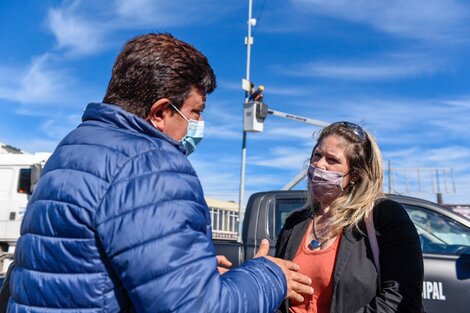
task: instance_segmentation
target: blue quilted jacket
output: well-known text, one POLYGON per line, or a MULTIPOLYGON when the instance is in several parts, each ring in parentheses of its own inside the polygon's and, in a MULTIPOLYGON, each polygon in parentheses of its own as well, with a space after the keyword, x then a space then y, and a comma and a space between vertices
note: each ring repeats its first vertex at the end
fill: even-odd
POLYGON ((99 103, 90 103, 84 112, 83 123, 64 138, 46 164, 41 178, 26 210, 15 254, 16 265, 11 277, 11 295, 7 312, 273 312, 285 297, 286 281, 281 269, 265 258, 251 260, 223 275, 218 275, 214 247, 211 241, 210 215, 198 177, 184 154, 185 150, 181 145, 160 132, 141 119, 117 106, 99 103))

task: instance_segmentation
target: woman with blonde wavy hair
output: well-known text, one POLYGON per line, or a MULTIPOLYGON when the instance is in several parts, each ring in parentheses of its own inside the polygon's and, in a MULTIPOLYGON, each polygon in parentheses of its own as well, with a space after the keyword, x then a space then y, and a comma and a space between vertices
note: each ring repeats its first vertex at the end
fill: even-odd
POLYGON ((382 190, 383 175, 382 158, 377 144, 370 134, 359 125, 349 122, 338 122, 329 125, 321 131, 317 143, 313 149, 308 170, 308 204, 301 210, 295 212, 287 219, 276 244, 276 256, 292 260, 300 266, 299 272, 310 277, 313 282, 314 294, 303 298, 303 302, 290 302, 286 300, 280 307, 281 312, 309 313, 404 312, 420 312, 423 275, 423 262, 419 237, 411 220, 401 205, 384 197, 382 190))

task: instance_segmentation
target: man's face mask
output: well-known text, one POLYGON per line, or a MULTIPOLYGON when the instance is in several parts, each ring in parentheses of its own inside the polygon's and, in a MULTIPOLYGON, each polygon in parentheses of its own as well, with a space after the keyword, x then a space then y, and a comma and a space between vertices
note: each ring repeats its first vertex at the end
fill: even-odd
POLYGON ((345 175, 339 172, 323 170, 312 165, 310 165, 308 171, 309 191, 317 201, 322 202, 330 202, 339 196, 343 191, 342 186, 342 182, 345 175))
POLYGON ((196 147, 203 138, 204 130, 204 121, 198 121, 193 119, 189 119, 184 116, 180 110, 176 108, 173 104, 170 104, 180 116, 184 118, 188 123, 186 135, 182 138, 181 142, 187 151, 187 155, 189 155, 195 151, 196 147))

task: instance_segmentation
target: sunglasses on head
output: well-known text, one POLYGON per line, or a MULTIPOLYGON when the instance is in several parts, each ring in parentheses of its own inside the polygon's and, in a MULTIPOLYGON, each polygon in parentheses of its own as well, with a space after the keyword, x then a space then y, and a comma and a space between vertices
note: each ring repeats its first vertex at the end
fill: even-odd
POLYGON ((363 143, 367 142, 367 140, 366 133, 362 127, 354 123, 345 121, 340 121, 342 122, 336 122, 330 125, 341 125, 352 131, 363 143))

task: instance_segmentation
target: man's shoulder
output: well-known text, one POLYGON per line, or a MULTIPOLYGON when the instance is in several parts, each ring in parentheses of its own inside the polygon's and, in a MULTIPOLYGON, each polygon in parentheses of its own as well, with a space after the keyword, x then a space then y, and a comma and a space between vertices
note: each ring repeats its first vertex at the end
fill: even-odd
POLYGON ((155 149, 163 153, 170 152, 174 150, 180 151, 179 144, 164 134, 154 128, 143 119, 115 105, 103 103, 90 103, 85 110, 82 123, 63 140, 69 141, 73 144, 84 144, 100 146, 105 149, 108 148, 111 153, 123 154, 132 157, 155 149))
POLYGON ((177 148, 174 143, 169 141, 167 138, 150 136, 146 133, 124 128, 116 127, 105 124, 100 124, 88 121, 81 124, 66 137, 61 143, 63 145, 95 146, 98 150, 103 150, 110 154, 118 154, 131 158, 141 154, 150 153, 169 153, 178 152, 184 156, 177 148))
POLYGON ((63 169, 87 172, 108 182, 118 179, 124 175, 133 176, 146 174, 159 171, 178 171, 186 173, 193 173, 194 171, 184 154, 173 145, 162 138, 151 137, 143 133, 139 133, 115 127, 93 123, 83 123, 78 127, 70 132, 59 144, 46 165, 46 171, 59 169, 63 169))

